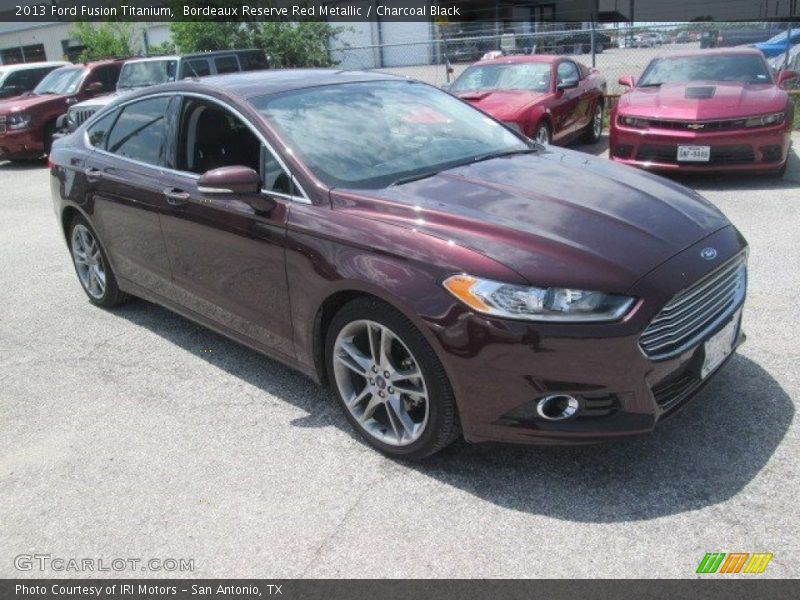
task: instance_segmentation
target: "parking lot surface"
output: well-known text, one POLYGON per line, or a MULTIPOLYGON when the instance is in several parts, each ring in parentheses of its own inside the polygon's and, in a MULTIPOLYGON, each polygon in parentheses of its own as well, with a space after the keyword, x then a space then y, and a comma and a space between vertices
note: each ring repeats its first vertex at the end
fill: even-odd
MULTIPOLYGON (((800 160, 794 155, 786 179, 711 177, 680 180, 703 193, 725 212, 751 243, 749 296, 743 320, 749 340, 713 382, 686 409, 645 438, 582 448, 534 448, 456 444, 422 464, 411 465, 386 459, 356 439, 329 392, 279 364, 154 305, 138 300, 110 312, 91 306, 80 289, 52 209, 47 170, 42 164, 0 164, 0 219, 2 302, 0 325, 0 577, 79 576, 87 573, 16 570, 14 556, 37 553, 66 558, 180 558, 194 560, 193 573, 127 571, 94 575, 248 577, 691 577, 706 552, 770 552, 775 554, 763 577, 797 577, 800 551, 796 501, 800 493, 800 441, 794 406, 800 397, 800 302, 800 160)), ((605 141, 585 151, 603 153, 605 141)))

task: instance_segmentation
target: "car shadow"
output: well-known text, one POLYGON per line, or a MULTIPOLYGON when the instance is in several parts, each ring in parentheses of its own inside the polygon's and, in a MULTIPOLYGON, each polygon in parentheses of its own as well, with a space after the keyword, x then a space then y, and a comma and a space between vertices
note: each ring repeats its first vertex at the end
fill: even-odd
MULTIPOLYGON (((557 447, 474 445, 461 441, 420 463, 395 462, 398 467, 412 470, 497 505, 514 510, 577 522, 614 522, 652 519, 718 504, 736 495, 761 471, 783 439, 795 414, 792 401, 780 385, 758 363, 738 354, 692 403, 648 436, 592 446, 557 447)), ((114 310, 114 314, 149 330, 211 364, 308 413, 291 424, 298 427, 336 427, 357 438, 335 402, 331 390, 317 386, 309 378, 159 306, 138 300, 114 310)))
POLYGON ((39 170, 47 167, 47 163, 42 159, 32 159, 30 160, 23 160, 14 162, 10 161, 4 161, 0 160, 0 172, 17 172, 33 170, 39 170))
POLYGON ((588 144, 576 143, 571 145, 570 148, 577 151, 583 152, 597 156, 607 156, 609 145, 609 139, 607 133, 603 133, 598 141, 593 144, 588 144))

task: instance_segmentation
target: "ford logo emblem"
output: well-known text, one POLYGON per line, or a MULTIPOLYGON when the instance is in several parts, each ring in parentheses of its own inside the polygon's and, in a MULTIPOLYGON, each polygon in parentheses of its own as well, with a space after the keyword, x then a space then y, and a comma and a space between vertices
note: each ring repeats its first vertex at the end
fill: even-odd
POLYGON ((700 253, 701 257, 706 260, 712 260, 716 258, 718 254, 717 250, 712 247, 707 247, 702 249, 700 253))

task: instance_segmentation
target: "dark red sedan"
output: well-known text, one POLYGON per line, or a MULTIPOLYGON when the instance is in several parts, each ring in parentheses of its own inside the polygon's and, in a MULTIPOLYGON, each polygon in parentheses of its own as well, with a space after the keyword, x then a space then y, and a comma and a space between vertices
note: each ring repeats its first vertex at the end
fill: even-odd
POLYGON ((417 459, 441 449, 461 434, 469 441, 500 440, 527 443, 584 443, 645 433, 681 406, 711 378, 743 339, 739 322, 746 288, 746 242, 728 220, 700 195, 667 180, 581 153, 535 144, 454 97, 428 85, 382 74, 315 70, 235 74, 149 88, 117 100, 53 146, 50 162, 54 207, 82 287, 93 304, 110 308, 132 295, 156 302, 333 386, 347 418, 368 443, 389 454, 417 459))
POLYGON ((786 168, 795 107, 781 84, 797 75, 792 71, 783 71, 774 77, 761 52, 750 48, 675 53, 651 60, 638 82, 631 77, 620 78, 620 84, 630 87, 611 114, 610 139, 610 157, 615 161, 652 170, 707 172, 711 171, 764 172, 783 175, 786 168))
POLYGON ((467 68, 449 88, 451 92, 540 143, 566 144, 580 137, 584 143, 595 143, 602 133, 604 100, 606 81, 599 73, 570 58, 546 55, 516 55, 481 61, 467 68))

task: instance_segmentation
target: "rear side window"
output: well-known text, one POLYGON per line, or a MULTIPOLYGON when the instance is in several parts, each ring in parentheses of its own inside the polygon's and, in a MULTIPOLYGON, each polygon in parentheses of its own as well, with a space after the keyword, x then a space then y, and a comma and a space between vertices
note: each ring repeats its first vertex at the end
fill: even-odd
POLYGON ((267 69, 269 65, 265 55, 263 51, 250 51, 239 53, 239 63, 240 61, 242 71, 247 71, 267 69))
POLYGON ((166 117, 170 100, 166 97, 159 97, 130 104, 123 108, 107 139, 106 150, 127 158, 154 165, 160 165, 163 161, 167 139, 166 117))
POLYGON ((114 90, 119 77, 120 67, 119 65, 107 65, 95 68, 86 80, 85 85, 88 85, 95 82, 100 82, 103 86, 103 91, 109 92, 114 90))
POLYGON ((187 60, 183 65, 181 74, 181 78, 199 77, 208 76, 211 72, 209 63, 207 59, 195 59, 191 60, 187 60))
POLYGON ((115 121, 119 111, 112 111, 111 113, 101 118, 87 129, 89 142, 93 146, 105 150, 106 148, 109 132, 115 121))
POLYGON ((230 56, 223 56, 214 58, 216 69, 218 74, 222 74, 234 72, 238 72, 240 70, 238 61, 236 57, 232 55, 230 56))
POLYGON ((557 70, 558 82, 560 83, 566 80, 575 79, 580 79, 578 70, 574 62, 568 61, 564 61, 559 64, 557 70))

